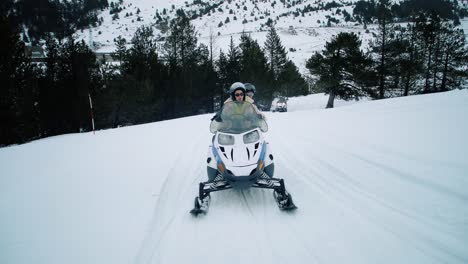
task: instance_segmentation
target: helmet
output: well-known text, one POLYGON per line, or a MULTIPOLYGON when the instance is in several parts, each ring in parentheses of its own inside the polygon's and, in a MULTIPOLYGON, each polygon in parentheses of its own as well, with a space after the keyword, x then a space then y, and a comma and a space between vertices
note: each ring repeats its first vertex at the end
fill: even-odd
POLYGON ((249 83, 245 83, 244 85, 246 90, 246 92, 252 91, 254 94, 256 91, 256 89, 254 85, 249 83))
POLYGON ((234 94, 236 90, 242 90, 243 94, 244 92, 244 97, 243 97, 245 100, 245 94, 246 92, 244 84, 240 82, 234 82, 230 87, 229 92, 232 100, 235 101, 236 99, 234 94))
POLYGON ((236 82, 234 83, 230 86, 229 91, 230 94, 235 93, 233 92, 239 89, 241 89, 245 94, 246 90, 244 84, 240 82, 236 82))

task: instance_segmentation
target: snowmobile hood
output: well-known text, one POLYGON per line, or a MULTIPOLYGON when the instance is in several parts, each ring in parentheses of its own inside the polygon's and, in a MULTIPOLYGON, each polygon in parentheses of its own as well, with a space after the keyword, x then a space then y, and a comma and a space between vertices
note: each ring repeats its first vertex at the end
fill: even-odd
POLYGON ((247 174, 248 175, 253 167, 256 167, 262 153, 263 143, 263 138, 258 128, 241 134, 236 134, 218 133, 215 139, 216 140, 215 145, 217 153, 222 161, 228 169, 230 168, 234 168, 241 171, 245 170, 249 170, 247 174))

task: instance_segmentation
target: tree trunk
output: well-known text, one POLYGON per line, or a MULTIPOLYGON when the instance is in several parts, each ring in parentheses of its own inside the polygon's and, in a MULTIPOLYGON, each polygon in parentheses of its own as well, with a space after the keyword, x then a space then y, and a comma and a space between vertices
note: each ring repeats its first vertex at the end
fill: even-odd
POLYGON ((430 73, 432 62, 432 46, 431 44, 428 48, 427 63, 426 67, 425 82, 425 87, 424 92, 427 93, 429 92, 430 83, 429 81, 430 77, 430 73))
POLYGON ((408 96, 409 92, 410 82, 411 76, 410 78, 410 73, 406 73, 405 79, 404 92, 403 96, 408 96))
POLYGON ((333 108, 334 106, 335 93, 333 89, 330 92, 328 102, 326 106, 326 108, 333 108))
POLYGON ((432 92, 436 92, 438 90, 436 84, 437 86, 437 78, 439 59, 440 47, 439 40, 437 40, 436 43, 434 54, 434 68, 433 77, 432 92))
POLYGON ((386 50, 387 30, 385 21, 383 21, 382 28, 381 51, 379 75, 380 75, 379 86, 379 99, 383 99, 384 98, 385 84, 385 70, 386 64, 385 66, 386 60, 385 62, 386 53, 385 48, 386 50))
POLYGON ((447 76, 449 60, 449 51, 447 50, 445 55, 444 64, 444 68, 442 74, 442 79, 441 84, 440 91, 447 91, 446 82, 447 84, 447 76))
POLYGON ((384 58, 383 50, 381 56, 380 68, 380 72, 379 89, 379 99, 383 99, 384 97, 384 83, 385 81, 384 70, 385 64, 384 66, 385 60, 385 56, 384 58))

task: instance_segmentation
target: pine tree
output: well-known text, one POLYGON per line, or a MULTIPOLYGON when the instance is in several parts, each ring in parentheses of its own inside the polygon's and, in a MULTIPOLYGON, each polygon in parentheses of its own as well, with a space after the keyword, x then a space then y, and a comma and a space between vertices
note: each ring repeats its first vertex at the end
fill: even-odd
POLYGON ((215 104, 215 99, 221 97, 222 94, 219 93, 218 84, 218 76, 211 61, 209 49, 206 45, 201 44, 198 48, 197 67, 193 70, 195 70, 194 87, 198 87, 198 91, 193 94, 194 102, 193 112, 198 114, 201 113, 213 112, 215 104))
POLYGON ((37 101, 37 89, 34 85, 34 74, 30 59, 26 52, 25 45, 20 39, 18 29, 4 13, 0 13, 0 80, 1 84, 0 93, 0 121, 1 125, 0 132, 0 146, 15 143, 21 143, 39 134, 37 101))
POLYGON ((295 64, 290 60, 285 64, 284 70, 279 78, 280 86, 280 90, 282 94, 288 97, 308 94, 308 86, 306 82, 302 76, 299 72, 295 64))
POLYGON ((401 37, 397 37, 401 42, 401 46, 403 47, 403 51, 400 55, 397 64, 399 68, 399 73, 402 77, 402 84, 403 96, 408 96, 412 92, 416 91, 416 85, 423 68, 422 56, 418 42, 418 33, 414 23, 409 23, 406 27, 401 34, 401 37))
POLYGON ((378 0, 377 5, 378 33, 377 37, 375 41, 372 45, 376 54, 377 60, 377 65, 376 70, 378 78, 378 98, 382 100, 385 96, 386 85, 389 68, 391 64, 389 53, 388 44, 390 41, 392 31, 393 33, 392 14, 390 9, 391 5, 390 0, 378 0))
POLYGON ((61 109, 62 111, 59 117, 61 122, 62 133, 87 131, 91 130, 90 112, 88 95, 92 93, 100 84, 100 74, 95 55, 83 40, 76 42, 73 37, 69 37, 63 46, 59 48, 60 56, 59 58, 58 85, 62 91, 62 96, 59 100, 63 103, 61 109))
POLYGON ((173 102, 173 107, 168 111, 181 116, 192 114, 194 110, 192 93, 194 93, 194 77, 193 73, 197 63, 197 52, 198 52, 196 31, 189 19, 182 10, 178 10, 176 18, 171 21, 168 36, 164 45, 164 55, 169 65, 170 75, 169 96, 173 102))
POLYGON ((128 63, 128 51, 126 46, 127 44, 127 40, 121 36, 120 35, 114 40, 115 46, 116 48, 114 53, 112 54, 112 58, 120 63, 120 70, 127 71, 129 66, 125 64, 128 63))
POLYGON ((240 75, 241 67, 240 62, 241 56, 239 48, 235 45, 232 36, 231 37, 229 47, 227 55, 227 75, 228 73, 227 80, 231 83, 239 81, 240 81, 240 75))
POLYGON ((241 36, 239 45, 240 51, 240 64, 241 68, 240 75, 240 80, 254 84, 257 91, 255 96, 257 100, 271 101, 273 93, 269 88, 268 67, 266 56, 257 41, 252 39, 250 35, 248 35, 244 32, 241 36))
POLYGON ((375 1, 373 0, 367 1, 361 0, 357 2, 356 2, 355 6, 353 10, 353 14, 355 18, 358 22, 363 23, 366 25, 369 23, 371 23, 373 19, 376 15, 375 1))
POLYGON ((347 100, 357 98, 363 94, 362 88, 360 85, 364 80, 365 73, 369 65, 368 61, 360 49, 361 42, 356 34, 352 33, 340 33, 325 45, 325 50, 321 53, 316 53, 307 61, 306 66, 309 70, 311 74, 317 78, 317 84, 325 88, 325 93, 330 95, 326 108, 333 108, 335 96, 347 100))
POLYGON ((41 116, 41 125, 43 129, 43 135, 47 136, 60 134, 59 127, 59 118, 58 116, 61 111, 59 108, 60 96, 61 91, 58 86, 59 76, 59 47, 57 41, 51 35, 46 40, 46 50, 47 56, 45 64, 45 71, 41 80, 40 90, 41 98, 40 96, 41 116))
POLYGON ((282 46, 281 41, 274 27, 273 22, 268 26, 270 27, 267 36, 265 43, 265 52, 268 59, 270 80, 267 91, 268 95, 272 95, 267 100, 271 102, 274 96, 278 95, 282 91, 279 91, 281 84, 278 80, 285 68, 287 62, 287 58, 285 48, 282 46))
MULTIPOLYGON (((129 60, 133 68, 131 79, 134 79, 133 85, 137 86, 133 89, 136 91, 134 103, 131 108, 135 115, 131 118, 137 123, 143 123, 160 120, 163 114, 163 108, 165 103, 164 98, 167 94, 163 81, 166 77, 165 72, 165 68, 159 58, 157 51, 157 43, 154 37, 152 28, 143 26, 136 31, 132 39, 132 47, 129 51, 129 60)), ((172 110, 168 114, 175 114, 172 110)))
POLYGON ((133 88, 130 75, 131 74, 131 70, 129 66, 129 51, 126 46, 127 42, 126 39, 120 36, 113 40, 116 47, 116 52, 112 55, 113 59, 119 62, 118 66, 102 64, 101 68, 105 85, 95 90, 94 97, 96 125, 98 127, 105 128, 110 127, 115 128, 126 123, 130 123, 130 120, 125 120, 128 116, 126 112, 128 108, 127 105, 133 98, 130 94, 133 88))
POLYGON ((284 69, 287 59, 285 48, 282 46, 280 37, 278 35, 274 26, 275 25, 271 25, 269 29, 265 43, 265 49, 266 53, 269 63, 269 68, 272 76, 274 80, 277 80, 279 76, 284 69))
MULTIPOLYGON (((228 59, 224 52, 221 49, 220 52, 219 58, 216 64, 220 82, 221 90, 221 94, 223 94, 227 92, 230 85, 232 83, 229 75, 228 66, 228 59)), ((221 100, 223 100, 222 97, 221 100)))
POLYGON ((197 40, 195 28, 190 22, 189 18, 185 14, 183 11, 178 11, 178 16, 171 21, 169 29, 168 35, 164 44, 164 54, 171 67, 181 66, 190 62, 194 60, 196 56, 197 44, 197 40))
POLYGON ((385 89, 387 96, 393 96, 408 95, 409 91, 413 90, 422 68, 422 64, 420 59, 419 50, 416 43, 416 37, 411 33, 412 27, 410 23, 406 28, 399 26, 394 27, 394 31, 388 40, 386 45, 387 55, 385 89))
POLYGON ((420 45, 423 51, 424 71, 424 86, 421 91, 424 93, 436 92, 434 88, 436 85, 434 77, 437 72, 437 68, 441 67, 435 62, 440 59, 440 50, 441 46, 439 40, 440 35, 441 31, 441 18, 435 13, 431 13, 428 17, 428 15, 421 12, 416 21, 416 27, 419 32, 419 37, 420 45))
POLYGON ((443 43, 442 50, 440 86, 439 91, 445 91, 454 89, 460 87, 468 77, 468 73, 466 71, 466 66, 468 63, 468 51, 463 30, 455 28, 455 25, 450 23, 445 23, 443 28, 442 39, 443 43))
MULTIPOLYGON (((154 63, 158 61, 157 49, 157 45, 154 36, 152 28, 145 26, 141 26, 135 33, 131 41, 132 47, 128 51, 128 59, 130 71, 131 71, 137 80, 141 80, 148 79, 151 72, 151 67, 158 67, 154 63)), ((126 54, 121 54, 124 56, 126 54)))
POLYGON ((40 100, 41 111, 44 122, 44 135, 55 135, 65 133, 86 131, 91 129, 89 101, 88 96, 93 95, 97 88, 101 86, 101 74, 97 64, 95 55, 83 41, 76 42, 71 36, 60 46, 55 38, 48 38, 46 43, 48 54, 46 65, 47 70, 45 71, 40 83, 41 101, 40 100))

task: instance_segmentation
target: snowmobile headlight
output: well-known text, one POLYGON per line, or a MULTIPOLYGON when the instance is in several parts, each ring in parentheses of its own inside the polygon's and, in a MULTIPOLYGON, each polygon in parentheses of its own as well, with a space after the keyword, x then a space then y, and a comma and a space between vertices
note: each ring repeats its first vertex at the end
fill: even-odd
POLYGON ((219 134, 218 139, 218 143, 221 145, 234 145, 234 137, 230 135, 223 134, 219 134))
POLYGON ((259 140, 260 136, 257 130, 251 132, 247 134, 246 133, 243 137, 243 140, 245 144, 249 144, 255 142, 259 140))

